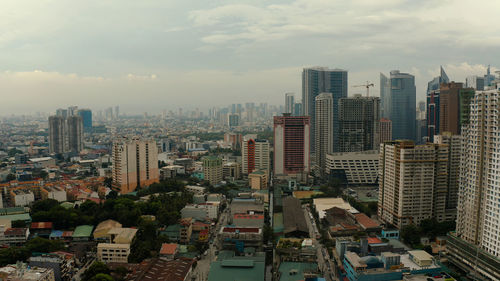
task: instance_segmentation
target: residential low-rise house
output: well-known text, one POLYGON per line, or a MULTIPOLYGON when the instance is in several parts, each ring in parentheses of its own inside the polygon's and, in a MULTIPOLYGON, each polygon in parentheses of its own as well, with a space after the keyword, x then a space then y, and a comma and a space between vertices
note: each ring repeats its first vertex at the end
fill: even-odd
POLYGON ((53 199, 58 201, 59 202, 63 202, 67 201, 67 196, 66 192, 63 188, 55 186, 51 187, 52 186, 45 186, 40 189, 42 199, 53 199))
POLYGON ((206 188, 201 186, 189 185, 187 185, 184 187, 186 191, 191 192, 195 194, 204 194, 206 190, 206 188))
POLYGON ((178 244, 172 243, 164 243, 161 248, 160 251, 160 258, 163 258, 167 260, 171 260, 175 259, 179 249, 178 244))
POLYGON ((154 258, 143 261, 139 264, 118 263, 109 265, 111 269, 115 269, 118 267, 125 267, 128 272, 124 279, 128 281, 161 280, 184 281, 192 280, 192 270, 195 260, 187 258, 181 258, 173 260, 167 260, 159 258, 154 258))
POLYGON ((179 242, 183 244, 188 244, 190 241, 192 233, 192 218, 184 218, 179 221, 180 228, 179 233, 179 242))
POLYGON ((1 243, 11 246, 19 246, 24 245, 27 241, 30 233, 28 228, 7 228, 4 233, 3 237, 0 237, 3 239, 1 243))
POLYGON ((125 244, 103 243, 99 243, 97 246, 97 254, 98 260, 107 263, 111 262, 120 263, 124 263, 128 262, 128 257, 130 253, 130 244, 125 244))
POLYGON ((50 268, 54 271, 54 275, 55 281, 62 281, 71 280, 76 270, 75 267, 75 262, 74 255, 69 253, 61 252, 56 252, 52 253, 46 253, 33 256, 29 258, 29 266, 32 268, 36 267, 43 268, 50 268))
POLYGON ((29 189, 26 189, 22 188, 20 189, 12 189, 10 190, 10 194, 11 202, 16 206, 27 206, 34 202, 35 200, 35 196, 33 192, 29 189))
POLYGON ((13 281, 55 281, 54 271, 50 268, 41 268, 37 267, 29 268, 25 263, 19 263, 15 265, 9 265, 0 268, 0 280, 13 281))
POLYGON ((51 222, 32 222, 30 227, 30 231, 31 233, 34 237, 38 237, 49 238, 50 235, 52 231, 53 225, 53 223, 51 222))

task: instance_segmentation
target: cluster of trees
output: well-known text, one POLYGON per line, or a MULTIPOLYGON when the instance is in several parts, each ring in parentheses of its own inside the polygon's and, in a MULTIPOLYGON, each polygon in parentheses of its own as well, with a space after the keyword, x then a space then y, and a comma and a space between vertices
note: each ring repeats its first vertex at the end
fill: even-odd
POLYGON ((370 217, 377 214, 378 204, 378 202, 374 202, 364 203, 359 202, 355 199, 351 197, 347 196, 346 195, 346 199, 349 203, 352 206, 359 211, 364 213, 369 217, 370 217))
MULTIPOLYGON (((138 197, 124 196, 118 196, 115 198, 108 198, 103 204, 98 204, 92 201, 86 201, 78 207, 71 209, 62 208, 56 200, 51 199, 41 200, 34 203, 31 214, 33 221, 38 222, 46 221, 53 222, 55 229, 71 229, 79 225, 87 224, 96 225, 104 220, 111 219, 118 221, 125 227, 135 226, 139 225, 141 216, 144 215, 154 215, 161 224, 167 225, 176 223, 180 216, 180 210, 188 203, 192 203, 192 194, 184 191, 170 194, 161 194, 158 196, 151 196, 148 202, 133 201, 138 197)), ((159 193, 169 191, 178 191, 182 189, 182 183, 171 184, 166 182, 152 185, 144 194, 153 193, 159 193)))
POLYGON ((4 266, 10 264, 14 264, 18 261, 26 261, 30 257, 33 252, 51 252, 61 250, 64 248, 63 242, 56 240, 51 240, 43 238, 38 237, 28 241, 23 247, 12 247, 0 249, 0 266, 4 266))
POLYGON ((112 271, 104 262, 94 262, 82 275, 82 281, 121 281, 126 279, 124 279, 128 272, 125 267, 118 267, 112 271))
POLYGON ((432 240, 438 236, 442 236, 446 235, 450 231, 455 230, 456 224, 454 221, 449 221, 439 222, 434 218, 432 219, 423 220, 419 226, 413 224, 405 226, 401 229, 400 235, 402 239, 405 243, 410 245, 416 248, 422 248, 420 244, 420 237, 427 237, 432 240))

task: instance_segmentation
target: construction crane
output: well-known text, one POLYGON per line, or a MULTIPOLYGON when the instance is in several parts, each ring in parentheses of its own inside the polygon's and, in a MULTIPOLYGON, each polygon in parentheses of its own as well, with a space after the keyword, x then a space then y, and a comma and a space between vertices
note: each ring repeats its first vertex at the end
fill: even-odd
POLYGON ((366 83, 367 84, 359 85, 355 85, 351 87, 365 87, 366 89, 366 96, 369 97, 369 89, 370 87, 374 87, 374 84, 369 82, 368 80, 366 83))

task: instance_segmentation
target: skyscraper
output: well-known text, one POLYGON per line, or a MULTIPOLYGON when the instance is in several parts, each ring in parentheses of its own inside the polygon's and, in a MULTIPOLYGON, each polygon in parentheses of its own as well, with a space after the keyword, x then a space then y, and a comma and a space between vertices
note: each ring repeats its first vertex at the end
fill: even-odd
MULTIPOLYGON (((313 153, 315 144, 314 140, 315 134, 315 99, 317 95, 324 92, 333 94, 333 110, 336 115, 338 111, 338 101, 340 98, 347 97, 348 78, 348 74, 346 70, 338 69, 331 69, 324 67, 314 67, 312 68, 304 68, 302 75, 302 107, 303 115, 311 117, 311 134, 310 139, 311 150, 313 153)), ((338 145, 339 141, 337 133, 333 135, 334 150, 338 145)), ((338 120, 334 119, 333 122, 333 131, 338 132, 339 125, 338 120)))
POLYGON ((65 120, 63 116, 56 115, 58 116, 49 116, 49 152, 59 154, 65 152, 65 120))
POLYGON ((310 139, 310 116, 291 116, 287 113, 282 116, 274 116, 274 175, 277 177, 295 177, 302 181, 307 181, 308 174, 310 170, 310 147, 309 143, 310 139))
POLYGON ((440 121, 440 89, 436 90, 433 90, 427 93, 427 111, 426 115, 427 129, 427 139, 430 143, 434 141, 434 135, 439 135, 440 121))
POLYGON ((498 105, 500 101, 500 90, 489 90, 487 91, 477 91, 470 104, 470 120, 468 124, 463 124, 461 133, 463 140, 460 168, 458 207, 456 233, 450 233, 447 245, 448 256, 452 263, 464 270, 474 280, 500 280, 500 241, 499 237, 500 229, 500 209, 498 205, 500 201, 500 152, 500 138, 498 138, 500 131, 498 124, 500 120, 498 105))
POLYGON ((378 211, 379 219, 400 228, 410 224, 419 225, 422 220, 434 218, 444 222, 446 216, 445 211, 447 184, 448 158, 448 146, 436 144, 415 145, 413 141, 401 141, 386 142, 380 146, 379 174, 379 194, 378 211))
POLYGON ((71 152, 75 154, 80 152, 83 148, 83 122, 81 117, 76 115, 72 116, 63 117, 61 113, 61 116, 49 116, 49 152, 58 154, 71 152))
POLYGON ((124 194, 132 192, 139 186, 144 187, 159 181, 158 156, 158 148, 155 141, 149 140, 141 140, 138 138, 133 138, 133 139, 115 142, 113 144, 112 156, 113 160, 113 181, 116 186, 120 188, 120 193, 124 194))
POLYGON ((237 114, 228 114, 228 126, 232 128, 235 127, 239 126, 240 116, 237 114))
POLYGON ((471 88, 463 88, 463 83, 458 83, 452 82, 450 83, 442 84, 440 90, 439 131, 442 132, 450 132, 454 134, 460 134, 461 130, 461 118, 468 120, 467 116, 470 108, 470 102, 474 95, 475 91, 471 88))
POLYGON ((90 130, 92 127, 92 111, 89 109, 79 109, 78 111, 78 115, 81 116, 81 117, 83 121, 83 127, 85 131, 90 130))
POLYGON ((481 76, 468 76, 466 79, 466 87, 468 88, 472 88, 476 90, 481 91, 485 90, 485 78, 481 76))
POLYGON ((294 107, 295 103, 294 98, 294 93, 286 93, 285 96, 285 112, 283 113, 289 113, 293 115, 294 113, 294 107))
POLYGON ((434 136, 434 144, 448 145, 448 159, 447 182, 447 186, 445 202, 444 209, 444 217, 437 219, 442 220, 452 221, 456 220, 457 214, 458 193, 458 189, 460 173, 460 160, 462 148, 462 139, 461 135, 453 134, 449 132, 443 132, 442 134, 434 136))
POLYGON ((432 91, 441 89, 440 88, 441 84, 450 82, 450 80, 447 75, 442 66, 440 66, 440 75, 429 82, 428 83, 427 94, 428 94, 432 91))
POLYGON ((381 74, 380 84, 381 90, 381 99, 383 111, 383 117, 390 119, 392 122, 392 139, 400 139, 415 140, 416 101, 416 93, 415 80, 414 76, 407 73, 402 73, 398 70, 394 70, 390 72, 390 78, 387 78, 385 75, 381 74))
POLYGON ((357 95, 353 97, 339 99, 339 108, 338 119, 340 124, 339 133, 340 147, 336 150, 342 152, 353 152, 377 149, 379 148, 379 135, 380 131, 379 127, 380 111, 380 99, 377 97, 364 97, 360 95, 357 95))
POLYGON ((248 138, 244 138, 242 144, 242 173, 247 175, 257 170, 266 170, 268 173, 270 170, 270 145, 268 141, 264 140, 248 138))
POLYGON ((301 116, 303 115, 302 110, 302 103, 300 102, 298 102, 294 104, 294 111, 292 115, 295 116, 301 116))
POLYGON ((316 147, 315 157, 316 171, 317 175, 324 175, 326 166, 326 155, 333 153, 334 146, 333 143, 333 122, 334 118, 333 105, 333 95, 330 93, 320 93, 315 99, 315 138, 315 149, 316 147))
POLYGON ((67 152, 78 153, 83 149, 83 122, 82 117, 73 115, 74 116, 69 116, 66 120, 66 127, 67 147, 67 152))

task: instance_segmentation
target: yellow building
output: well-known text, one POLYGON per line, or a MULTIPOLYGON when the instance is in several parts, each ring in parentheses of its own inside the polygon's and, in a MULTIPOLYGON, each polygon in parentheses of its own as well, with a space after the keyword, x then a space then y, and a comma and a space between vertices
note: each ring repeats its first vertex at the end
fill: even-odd
POLYGON ((251 189, 255 189, 259 190, 268 188, 268 179, 267 172, 262 170, 260 170, 252 173, 248 175, 249 184, 251 188, 251 189))

